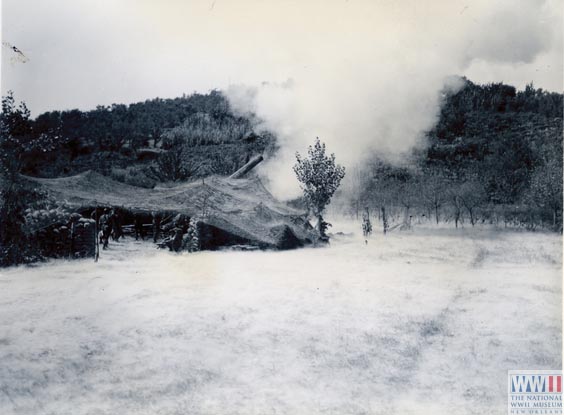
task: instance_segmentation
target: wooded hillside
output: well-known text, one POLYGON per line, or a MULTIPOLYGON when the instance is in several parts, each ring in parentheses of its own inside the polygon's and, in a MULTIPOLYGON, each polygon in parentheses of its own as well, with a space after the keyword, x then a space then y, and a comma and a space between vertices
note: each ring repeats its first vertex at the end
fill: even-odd
POLYGON ((69 110, 47 112, 30 121, 30 134, 34 136, 49 135, 58 136, 58 145, 56 150, 42 154, 29 154, 21 172, 26 174, 44 177, 55 177, 74 174, 87 170, 96 170, 130 184, 148 186, 157 181, 175 181, 213 174, 228 174, 242 166, 253 154, 265 151, 274 143, 273 136, 267 132, 254 130, 255 120, 237 116, 230 109, 227 99, 217 90, 206 94, 194 94, 173 99, 154 99, 128 105, 116 104, 109 106, 100 106, 90 111, 69 110))
POLYGON ((452 221, 456 226, 465 221, 473 225, 478 222, 499 222, 529 227, 548 226, 559 230, 562 226, 562 132, 563 94, 545 92, 528 85, 524 91, 517 91, 514 87, 502 84, 478 85, 464 79, 464 86, 456 92, 445 92, 441 113, 437 124, 426 136, 429 145, 412 155, 410 162, 399 168, 375 157, 371 165, 364 169, 357 180, 359 186, 351 205, 355 212, 366 207, 379 212, 386 207, 407 223, 416 215, 434 218, 437 223, 443 220, 452 221))

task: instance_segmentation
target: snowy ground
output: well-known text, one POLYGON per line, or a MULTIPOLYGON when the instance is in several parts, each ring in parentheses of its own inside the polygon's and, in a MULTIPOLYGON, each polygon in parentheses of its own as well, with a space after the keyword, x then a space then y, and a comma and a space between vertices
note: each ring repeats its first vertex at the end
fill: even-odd
POLYGON ((560 236, 551 234, 481 230, 432 229, 373 236, 367 246, 359 237, 340 237, 328 248, 278 252, 213 252, 173 255, 136 242, 114 244, 97 265, 89 260, 71 262, 55 261, 35 267, 10 269, 0 274, 0 414, 338 414, 483 413, 506 414, 507 369, 561 368, 562 249, 560 236))

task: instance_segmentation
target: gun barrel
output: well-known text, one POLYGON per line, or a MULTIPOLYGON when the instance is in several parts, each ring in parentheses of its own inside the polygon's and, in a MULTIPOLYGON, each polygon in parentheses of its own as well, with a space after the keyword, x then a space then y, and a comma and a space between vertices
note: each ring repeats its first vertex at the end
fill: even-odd
POLYGON ((262 155, 259 155, 254 157, 248 162, 229 177, 232 179, 238 179, 243 177, 257 165, 261 162, 263 161, 263 159, 262 155))

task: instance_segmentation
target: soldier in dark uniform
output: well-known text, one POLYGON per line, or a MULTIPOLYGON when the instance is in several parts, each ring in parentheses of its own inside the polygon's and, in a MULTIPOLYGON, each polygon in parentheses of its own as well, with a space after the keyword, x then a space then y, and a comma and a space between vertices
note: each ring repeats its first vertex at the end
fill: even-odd
POLYGON ((372 231, 372 225, 370 220, 369 211, 367 207, 366 210, 363 214, 362 217, 362 224, 363 236, 366 238, 371 235, 372 231))
POLYGON ((159 213, 160 212, 153 211, 152 214, 153 240, 156 244, 160 236, 160 229, 161 219, 162 219, 159 213))
POLYGON ((123 236, 123 232, 121 226, 121 217, 117 211, 112 210, 113 213, 112 218, 112 234, 114 241, 118 241, 121 236, 123 236))
POLYGON ((138 240, 140 236, 143 241, 144 239, 145 233, 144 233, 142 220, 140 214, 136 213, 134 217, 135 238, 138 240))

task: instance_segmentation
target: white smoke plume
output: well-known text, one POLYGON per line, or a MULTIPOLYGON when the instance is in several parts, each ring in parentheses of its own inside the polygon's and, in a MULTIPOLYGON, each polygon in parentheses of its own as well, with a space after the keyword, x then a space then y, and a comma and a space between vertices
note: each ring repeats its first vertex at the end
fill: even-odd
POLYGON ((295 161, 295 151, 303 152, 317 135, 347 168, 360 163, 373 152, 391 160, 397 160, 416 145, 424 145, 423 133, 433 126, 438 117, 441 101, 440 91, 446 86, 459 87, 451 75, 464 74, 476 62, 498 64, 521 65, 532 61, 552 44, 554 36, 545 24, 553 17, 549 3, 538 1, 517 2, 473 2, 468 4, 457 2, 434 2, 436 7, 424 6, 411 2, 409 8, 395 8, 388 2, 357 3, 349 15, 345 5, 338 6, 335 14, 342 10, 341 20, 324 21, 322 15, 311 33, 302 26, 304 41, 293 44, 292 53, 302 57, 304 64, 273 68, 271 80, 281 73, 288 78, 280 82, 264 82, 255 86, 233 85, 227 91, 232 107, 241 112, 252 112, 264 121, 264 127, 277 133, 281 149, 276 157, 268 161, 260 171, 267 177, 272 192, 283 199, 300 194, 291 167, 295 161), (346 33, 340 30, 340 24, 349 29, 346 33), (408 9, 412 15, 403 15, 408 9))

